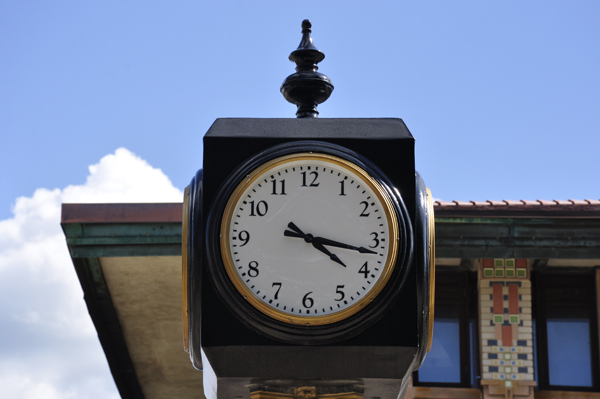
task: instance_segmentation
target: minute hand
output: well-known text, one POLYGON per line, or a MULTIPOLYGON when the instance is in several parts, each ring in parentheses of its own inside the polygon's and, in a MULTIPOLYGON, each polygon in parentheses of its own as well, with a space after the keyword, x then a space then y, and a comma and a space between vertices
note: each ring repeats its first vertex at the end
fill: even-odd
POLYGON ((358 247, 342 243, 325 238, 321 237, 315 237, 314 236, 313 241, 320 243, 324 245, 332 246, 342 248, 353 250, 355 250, 361 253, 373 254, 377 254, 377 252, 368 249, 363 247, 358 247))

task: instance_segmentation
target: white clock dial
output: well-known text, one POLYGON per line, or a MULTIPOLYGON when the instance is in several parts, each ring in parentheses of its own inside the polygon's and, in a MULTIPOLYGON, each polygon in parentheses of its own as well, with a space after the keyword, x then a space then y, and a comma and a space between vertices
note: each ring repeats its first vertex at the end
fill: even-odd
POLYGON ((397 222, 392 204, 383 188, 362 169, 343 159, 327 155, 303 153, 282 157, 266 163, 250 174, 234 191, 225 210, 221 227, 221 248, 227 273, 239 292, 255 307, 273 318, 292 324, 315 325, 332 323, 343 319, 355 313, 371 302, 384 286, 392 272, 396 257, 398 234, 397 222))

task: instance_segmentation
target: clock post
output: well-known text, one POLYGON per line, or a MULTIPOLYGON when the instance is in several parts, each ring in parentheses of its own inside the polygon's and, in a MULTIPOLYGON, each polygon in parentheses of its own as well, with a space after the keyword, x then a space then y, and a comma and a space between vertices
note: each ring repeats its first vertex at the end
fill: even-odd
POLYGON ((395 398, 404 396, 411 373, 419 367, 431 345, 433 305, 434 252, 432 196, 414 167, 414 139, 401 118, 318 119, 317 105, 328 99, 334 88, 329 78, 316 70, 325 56, 312 42, 310 21, 302 21, 302 42, 289 58, 297 64, 296 72, 285 79, 280 89, 286 100, 297 105, 296 119, 217 119, 204 137, 203 165, 186 188, 184 206, 183 259, 184 345, 194 366, 203 371, 205 396, 210 399, 235 398, 256 399, 271 398, 395 398))

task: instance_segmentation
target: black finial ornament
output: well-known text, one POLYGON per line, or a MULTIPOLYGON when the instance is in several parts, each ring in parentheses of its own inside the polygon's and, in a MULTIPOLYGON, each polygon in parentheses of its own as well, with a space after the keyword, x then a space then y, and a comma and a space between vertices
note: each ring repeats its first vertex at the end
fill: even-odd
POLYGON ((297 105, 298 108, 296 114, 297 118, 317 118, 319 113, 316 106, 327 100, 333 91, 334 87, 330 79, 325 75, 318 72, 317 64, 325 58, 325 54, 317 49, 314 44, 311 37, 311 22, 306 19, 302 23, 302 39, 300 44, 297 49, 290 54, 289 59, 297 64, 296 72, 285 79, 280 89, 285 99, 289 102, 297 105))

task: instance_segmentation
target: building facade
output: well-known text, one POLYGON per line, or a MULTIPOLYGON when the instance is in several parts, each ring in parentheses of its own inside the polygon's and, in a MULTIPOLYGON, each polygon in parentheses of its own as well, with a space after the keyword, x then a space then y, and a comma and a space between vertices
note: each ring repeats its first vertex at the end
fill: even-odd
MULTIPOLYGON (((600 200, 571 201, 530 201, 436 202, 436 296, 433 346, 421 369, 415 373, 407 398, 600 398, 598 312, 600 308, 600 200)), ((85 299, 116 384, 123 398, 203 398, 201 371, 194 370, 183 348, 181 273, 182 204, 63 204, 62 224, 73 262, 84 292, 85 299)))

